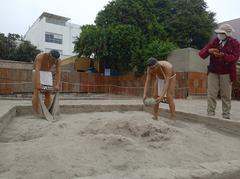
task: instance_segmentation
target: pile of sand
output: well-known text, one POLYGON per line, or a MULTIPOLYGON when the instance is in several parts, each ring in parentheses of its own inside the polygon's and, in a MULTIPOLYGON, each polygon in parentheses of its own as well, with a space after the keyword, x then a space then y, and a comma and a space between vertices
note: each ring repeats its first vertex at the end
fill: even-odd
POLYGON ((85 113, 69 115, 61 115, 60 120, 54 123, 50 123, 44 120, 31 116, 16 117, 0 137, 0 178, 9 178, 40 179, 53 178, 60 179, 83 178, 81 179, 100 178, 104 179, 111 178, 157 178, 157 172, 159 168, 197 168, 200 163, 224 160, 232 160, 240 157, 240 143, 239 138, 211 129, 203 125, 178 121, 175 124, 167 119, 162 118, 158 121, 151 120, 151 115, 147 113, 134 111, 130 112, 105 112, 85 113))

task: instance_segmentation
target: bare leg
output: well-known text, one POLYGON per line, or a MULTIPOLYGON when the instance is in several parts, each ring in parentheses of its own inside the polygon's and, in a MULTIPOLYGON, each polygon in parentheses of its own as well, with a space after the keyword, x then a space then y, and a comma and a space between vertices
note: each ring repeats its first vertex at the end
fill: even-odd
POLYGON ((34 112, 39 113, 39 99, 38 98, 39 90, 35 89, 34 90, 32 98, 32 107, 34 111, 34 112))
POLYGON ((173 98, 174 94, 176 79, 176 77, 175 77, 171 79, 169 87, 167 91, 167 98, 169 105, 170 113, 170 117, 171 119, 175 119, 176 116, 175 111, 175 107, 174 96, 173 98))
MULTIPOLYGON (((158 120, 158 115, 159 107, 159 103, 158 103, 154 105, 153 108, 153 118, 154 120, 158 120)), ((158 96, 158 80, 155 80, 154 87, 154 93, 153 97, 156 99, 158 96)))
POLYGON ((159 103, 158 103, 154 105, 153 108, 154 113, 153 114, 153 118, 154 120, 158 120, 158 113, 159 107, 159 103))
POLYGON ((175 104, 173 98, 173 96, 169 95, 167 98, 168 100, 170 112, 170 117, 171 119, 175 119, 176 116, 175 111, 175 104))

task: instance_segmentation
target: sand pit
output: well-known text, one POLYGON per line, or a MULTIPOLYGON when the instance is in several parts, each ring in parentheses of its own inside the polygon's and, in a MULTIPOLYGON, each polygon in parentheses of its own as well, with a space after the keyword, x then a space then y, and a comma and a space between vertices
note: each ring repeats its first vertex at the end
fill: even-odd
POLYGON ((217 130, 212 129, 202 124, 178 121, 173 125, 168 119, 162 118, 158 121, 151 120, 152 116, 148 113, 140 111, 131 111, 129 112, 100 112, 73 114, 71 115, 62 114, 59 121, 51 123, 33 116, 25 116, 15 117, 8 127, 4 131, 0 137, 0 178, 13 179, 11 178, 34 179, 87 179, 100 178, 98 179, 123 178, 129 179, 136 178, 156 179, 164 172, 168 173, 167 178, 174 178, 174 172, 179 171, 181 173, 194 170, 198 171, 201 176, 201 164, 211 162, 231 161, 232 160, 240 159, 240 141, 238 136, 231 135, 217 130))

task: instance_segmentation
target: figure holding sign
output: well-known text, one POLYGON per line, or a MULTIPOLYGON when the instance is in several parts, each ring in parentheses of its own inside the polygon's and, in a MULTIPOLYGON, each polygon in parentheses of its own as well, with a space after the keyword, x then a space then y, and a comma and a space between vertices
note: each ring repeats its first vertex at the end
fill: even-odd
POLYGON ((52 50, 48 53, 41 53, 36 56, 33 67, 33 74, 32 79, 34 90, 32 98, 32 105, 33 109, 36 113, 40 113, 39 108, 40 101, 39 96, 41 96, 40 93, 42 93, 45 95, 44 102, 45 105, 48 110, 51 108, 52 101, 51 99, 51 95, 53 91, 59 91, 60 87, 60 79, 61 75, 60 66, 60 58, 59 60, 60 55, 58 51, 56 50, 52 50), (51 70, 54 65, 56 68, 55 83, 53 83, 53 78, 51 70))

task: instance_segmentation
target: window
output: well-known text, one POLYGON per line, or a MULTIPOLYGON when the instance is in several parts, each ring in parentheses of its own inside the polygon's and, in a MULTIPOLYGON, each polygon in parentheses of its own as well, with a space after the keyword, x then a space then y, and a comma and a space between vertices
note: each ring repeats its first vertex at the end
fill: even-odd
POLYGON ((45 35, 45 42, 55 43, 60 44, 62 44, 63 39, 63 35, 59 34, 52 33, 46 32, 45 35))
POLYGON ((59 19, 48 17, 46 17, 46 22, 49 23, 58 25, 65 26, 65 21, 59 19))

